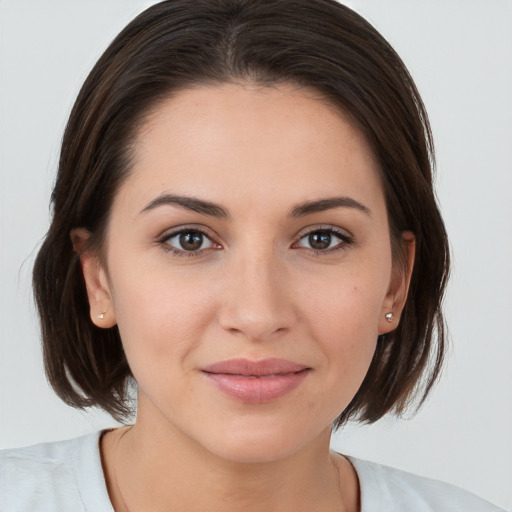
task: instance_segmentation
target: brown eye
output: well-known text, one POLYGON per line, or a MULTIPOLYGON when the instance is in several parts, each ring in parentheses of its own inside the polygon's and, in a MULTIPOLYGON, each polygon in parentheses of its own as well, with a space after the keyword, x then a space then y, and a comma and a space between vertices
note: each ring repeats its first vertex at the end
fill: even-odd
POLYGON ((182 233, 179 236, 179 243, 182 249, 189 251, 195 251, 200 249, 202 245, 204 237, 202 233, 195 231, 190 232, 182 233))
POLYGON ((331 233, 327 231, 318 231, 308 235, 308 241, 311 248, 318 250, 323 250, 329 248, 331 243, 332 237, 331 233))
POLYGON ((315 251, 330 251, 350 245, 353 241, 351 237, 334 229, 317 229, 302 236, 295 246, 308 249, 315 251))
POLYGON ((173 248, 177 252, 188 253, 199 252, 206 249, 212 248, 214 245, 210 238, 202 232, 198 230, 188 229, 190 230, 185 230, 172 234, 162 241, 167 245, 173 248))

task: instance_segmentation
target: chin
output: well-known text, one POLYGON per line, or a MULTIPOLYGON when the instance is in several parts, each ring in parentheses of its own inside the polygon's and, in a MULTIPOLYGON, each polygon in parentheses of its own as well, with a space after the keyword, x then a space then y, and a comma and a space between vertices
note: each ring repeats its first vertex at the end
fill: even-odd
POLYGON ((284 438, 278 439, 275 438, 271 439, 250 440, 241 440, 238 442, 232 442, 228 443, 224 440, 223 445, 216 444, 210 451, 218 457, 231 462, 241 464, 263 464, 275 462, 288 458, 300 450, 301 447, 295 442, 287 442, 284 438))
POLYGON ((322 443, 329 447, 330 429, 330 424, 322 432, 313 432, 305 428, 304 423, 291 425, 281 424, 276 420, 268 422, 260 421, 249 421, 247 425, 236 428, 223 429, 210 435, 207 442, 203 445, 207 450, 225 460, 237 463, 268 463, 286 459, 313 444, 322 443))

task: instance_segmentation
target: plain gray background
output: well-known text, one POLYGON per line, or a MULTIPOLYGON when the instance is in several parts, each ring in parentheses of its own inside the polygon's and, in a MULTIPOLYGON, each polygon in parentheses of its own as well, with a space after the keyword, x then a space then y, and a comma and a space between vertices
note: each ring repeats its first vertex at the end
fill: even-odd
MULTIPOLYGON (((388 418, 370 427, 349 426, 332 440, 336 450, 455 483, 512 510, 512 345, 509 325, 512 313, 512 2, 508 0, 355 0, 347 3, 372 22, 394 46, 409 67, 429 110, 438 153, 438 193, 452 245, 454 265, 446 306, 452 342, 449 359, 441 382, 419 414, 406 422, 388 418)), ((0 0, 0 431, 0 448, 71 437, 115 424, 101 412, 81 413, 62 405, 49 388, 43 373, 36 318, 30 292, 30 272, 38 244, 49 223, 48 202, 58 158, 58 149, 66 119, 79 88, 97 58, 120 29, 138 12, 155 2, 138 0, 0 0)))

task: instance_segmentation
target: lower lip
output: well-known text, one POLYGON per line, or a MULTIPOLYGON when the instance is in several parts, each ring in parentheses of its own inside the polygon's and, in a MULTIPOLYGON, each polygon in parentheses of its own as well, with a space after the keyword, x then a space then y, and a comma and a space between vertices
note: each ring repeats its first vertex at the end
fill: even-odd
POLYGON ((205 372, 206 377, 217 386, 222 391, 229 396, 245 403, 257 404, 269 402, 287 394, 300 385, 307 375, 310 370, 306 369, 298 372, 289 373, 272 376, 248 376, 205 372))

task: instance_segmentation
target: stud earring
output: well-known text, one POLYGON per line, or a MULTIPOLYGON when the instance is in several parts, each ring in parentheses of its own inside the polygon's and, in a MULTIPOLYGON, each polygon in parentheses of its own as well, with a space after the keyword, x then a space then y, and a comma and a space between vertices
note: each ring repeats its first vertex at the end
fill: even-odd
POLYGON ((110 304, 105 311, 101 311, 98 315, 99 320, 100 319, 104 319, 105 317, 105 315, 108 311, 110 307, 110 304))
POLYGON ((385 317, 388 322, 391 322, 393 317, 393 313, 391 312, 390 312, 386 314, 385 317))

